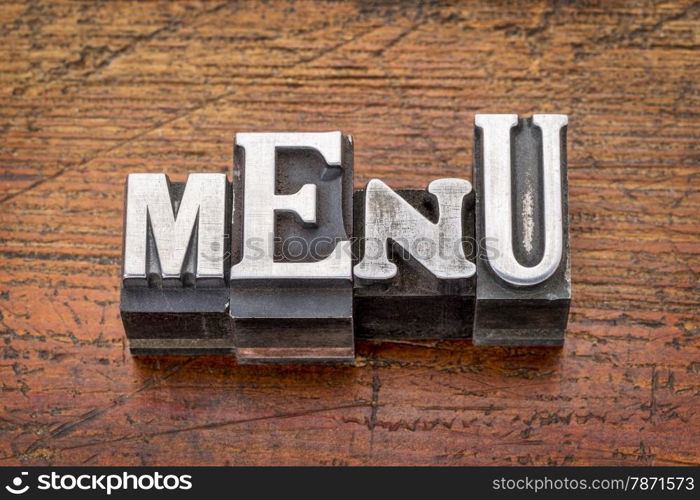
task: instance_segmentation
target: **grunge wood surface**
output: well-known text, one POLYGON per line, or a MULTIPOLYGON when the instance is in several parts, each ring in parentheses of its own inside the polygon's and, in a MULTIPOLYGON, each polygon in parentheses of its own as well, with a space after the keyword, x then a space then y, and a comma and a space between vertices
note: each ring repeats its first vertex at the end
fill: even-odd
POLYGON ((700 464, 700 388, 700 106, 700 3, 674 0, 666 2, 422 2, 417 4, 281 2, 0 2, 0 347, 0 464, 700 464), (240 366, 228 358, 132 358, 117 314, 124 182, 127 172, 166 172, 177 181, 190 172, 230 172, 235 131, 342 131, 354 135, 356 188, 377 176, 393 187, 422 187, 439 176, 470 178, 474 114, 478 112, 553 112, 569 114, 569 167, 573 305, 565 348, 475 348, 468 342, 359 342, 356 367, 240 366))

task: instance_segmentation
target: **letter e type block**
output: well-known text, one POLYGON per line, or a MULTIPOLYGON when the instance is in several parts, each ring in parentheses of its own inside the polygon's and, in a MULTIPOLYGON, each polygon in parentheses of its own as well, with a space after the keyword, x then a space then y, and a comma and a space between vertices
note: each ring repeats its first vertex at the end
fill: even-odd
POLYGON ((229 312, 233 326, 237 358, 240 363, 352 363, 354 359, 351 256, 353 177, 353 139, 338 132, 322 133, 238 133, 235 141, 233 237, 229 312))

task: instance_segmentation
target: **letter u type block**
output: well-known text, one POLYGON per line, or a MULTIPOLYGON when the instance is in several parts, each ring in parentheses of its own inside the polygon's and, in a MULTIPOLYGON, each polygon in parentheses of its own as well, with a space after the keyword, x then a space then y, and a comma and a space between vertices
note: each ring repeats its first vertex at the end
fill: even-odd
POLYGON ((352 262, 351 252, 353 183, 353 158, 352 139, 337 132, 321 133, 241 133, 236 135, 235 146, 232 265, 230 275, 230 314, 235 339, 237 360, 241 363, 349 363, 354 361, 352 262))
POLYGON ((571 293, 568 223, 566 140, 567 119, 565 115, 537 114, 526 120, 512 114, 480 114, 475 117, 474 178, 476 190, 476 235, 480 250, 477 260, 477 282, 474 331, 473 336, 475 345, 562 345, 567 324, 571 293))
POLYGON ((225 174, 190 174, 187 183, 171 183, 165 174, 130 174, 127 179, 121 296, 121 316, 133 354, 225 354, 234 352, 227 315, 228 295, 227 275, 229 266, 227 216, 230 212, 230 187, 225 174))

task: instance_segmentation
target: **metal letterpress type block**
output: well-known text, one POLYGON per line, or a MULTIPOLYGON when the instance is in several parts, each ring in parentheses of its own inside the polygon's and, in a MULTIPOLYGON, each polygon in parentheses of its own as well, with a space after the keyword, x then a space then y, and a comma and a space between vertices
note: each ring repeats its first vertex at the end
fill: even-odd
POLYGON ((566 143, 567 117, 563 115, 545 114, 535 115, 530 119, 520 119, 514 114, 483 115, 475 117, 474 180, 477 194, 476 209, 476 235, 481 249, 477 261, 477 282, 474 339, 475 345, 563 345, 571 294, 570 261, 569 257, 566 143))
POLYGON ((227 313, 229 255, 227 251, 230 219, 230 187, 224 174, 190 174, 187 183, 171 183, 165 174, 130 174, 127 179, 120 311, 132 354, 222 354, 234 352, 227 313))
POLYGON ((427 190, 404 190, 394 191, 381 181, 375 179, 370 181, 366 189, 355 193, 354 211, 356 240, 353 251, 358 263, 354 266, 355 284, 355 325, 358 338, 385 339, 437 339, 470 337, 472 330, 475 287, 474 242, 473 195, 470 182, 459 179, 442 179, 431 182, 427 190))
POLYGON ((230 297, 230 311, 238 359, 240 363, 281 362, 353 362, 354 346, 352 309, 352 267, 350 240, 352 233, 353 155, 352 139, 337 132, 323 133, 244 133, 236 135, 234 178, 234 203, 230 297))

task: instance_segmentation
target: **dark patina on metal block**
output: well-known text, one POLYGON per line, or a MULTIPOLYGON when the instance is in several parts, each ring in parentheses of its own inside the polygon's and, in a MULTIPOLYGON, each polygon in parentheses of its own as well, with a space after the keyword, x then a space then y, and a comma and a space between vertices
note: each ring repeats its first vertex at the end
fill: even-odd
MULTIPOLYGON (((273 181, 263 178, 260 171, 255 171, 246 157, 250 152, 239 143, 246 141, 238 137, 235 150, 232 273, 230 285, 230 314, 236 346, 237 360, 242 363, 353 363, 354 357, 350 240, 352 232, 353 148, 351 138, 339 134, 333 138, 332 147, 338 149, 340 164, 329 165, 322 154, 311 146, 317 140, 323 142, 327 138, 305 137, 301 134, 281 134, 272 140, 286 145, 275 148, 273 181), (253 196, 252 182, 274 184, 274 196, 294 195, 310 184, 315 186, 315 209, 306 216, 316 218, 313 223, 305 222, 296 209, 279 210, 269 206, 254 206, 258 200, 245 200, 245 196, 253 196), (252 207, 260 214, 247 220, 248 224, 271 224, 273 235, 254 238, 245 229, 245 212, 252 207), (346 245, 346 265, 338 266, 337 245, 346 245), (245 251, 250 251, 250 265, 237 267, 244 259, 245 251), (343 267, 344 277, 338 277, 338 267, 343 267), (327 267, 317 271, 321 262, 329 263, 327 267), (284 268, 276 264, 293 264, 284 268), (271 222, 266 211, 274 217, 271 222)), ((266 165, 253 163, 260 169, 266 165)))
MULTIPOLYGON (((452 280, 440 279, 424 267, 401 246, 389 240, 389 258, 397 267, 396 276, 386 282, 368 283, 356 278, 354 285, 355 333, 359 339, 450 339, 471 337, 472 333, 475 291, 475 277, 452 280)), ((432 223, 437 223, 439 215, 439 208, 436 198, 424 189, 399 189, 395 192, 432 223)), ((476 248, 474 244, 474 192, 464 196, 462 210, 462 229, 463 251, 469 261, 473 262, 476 248)), ((363 242, 365 234, 365 190, 356 190, 354 197, 355 242, 352 246, 356 264, 364 257, 365 246, 363 242)))
POLYGON ((212 355, 233 354, 234 349, 227 312, 228 298, 228 289, 199 290, 195 289, 165 289, 157 288, 121 288, 121 315, 132 355, 212 355))
MULTIPOLYGON (((220 229, 220 242, 210 241, 213 258, 222 260, 222 277, 197 277, 198 239, 200 217, 195 224, 185 255, 179 278, 164 277, 153 232, 151 216, 148 220, 145 251, 146 267, 145 278, 129 277, 122 278, 120 312, 132 354, 137 355, 210 355, 233 354, 234 348, 227 311, 229 296, 227 281, 229 262, 228 254, 218 250, 227 248, 229 235, 226 229, 230 223, 230 185, 228 181, 221 197, 224 213, 220 229)), ((173 210, 177 213, 187 183, 167 183, 173 210)), ((138 177, 133 177, 127 182, 142 182, 138 177)), ((199 258, 208 258, 206 250, 199 258)), ((127 195, 126 204, 130 202, 127 195)))
POLYGON ((566 116, 562 115, 536 115, 527 119, 517 119, 517 115, 477 115, 475 131, 474 164, 474 178, 476 195, 476 236, 481 245, 477 263, 477 277, 474 338, 475 345, 511 345, 560 346, 564 341, 571 296, 571 286, 567 208, 566 116), (494 203, 489 211, 487 202, 494 203))

